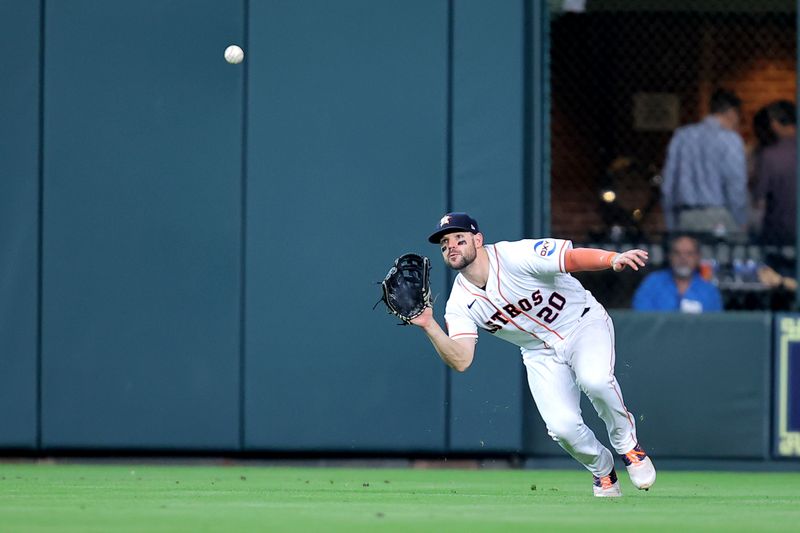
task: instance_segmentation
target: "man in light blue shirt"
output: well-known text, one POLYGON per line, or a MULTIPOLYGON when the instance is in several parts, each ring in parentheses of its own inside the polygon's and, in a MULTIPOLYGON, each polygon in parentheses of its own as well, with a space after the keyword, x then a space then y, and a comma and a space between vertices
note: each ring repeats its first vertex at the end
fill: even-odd
POLYGON ((740 238, 744 236, 748 205, 746 168, 744 144, 737 130, 740 118, 741 101, 735 94, 723 89, 717 89, 710 99, 710 115, 700 122, 678 128, 674 133, 668 148, 666 161, 662 174, 662 205, 668 230, 714 234, 720 237, 740 238))
POLYGON ((640 311, 679 311, 689 313, 697 313, 723 310, 721 295, 717 287, 703 279, 698 272, 700 257, 698 241, 687 235, 679 235, 672 242, 669 258, 670 268, 659 270, 648 275, 638 287, 633 300, 633 309, 640 311))

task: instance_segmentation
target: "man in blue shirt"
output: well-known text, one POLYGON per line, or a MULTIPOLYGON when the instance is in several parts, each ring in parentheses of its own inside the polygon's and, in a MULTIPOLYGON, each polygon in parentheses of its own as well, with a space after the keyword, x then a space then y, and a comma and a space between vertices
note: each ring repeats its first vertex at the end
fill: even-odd
POLYGON ((669 255, 670 267, 649 274, 638 287, 633 300, 633 309, 640 311, 678 311, 690 313, 697 313, 723 310, 721 294, 716 286, 702 279, 698 272, 700 259, 699 244, 692 236, 680 235, 673 239, 669 255))
POLYGON ((668 148, 666 161, 662 174, 662 202, 667 230, 673 231, 709 233, 739 240, 745 236, 748 203, 746 166, 744 145, 741 137, 737 132, 740 116, 741 100, 733 93, 719 88, 710 99, 710 114, 700 122, 678 128, 673 135, 668 148))

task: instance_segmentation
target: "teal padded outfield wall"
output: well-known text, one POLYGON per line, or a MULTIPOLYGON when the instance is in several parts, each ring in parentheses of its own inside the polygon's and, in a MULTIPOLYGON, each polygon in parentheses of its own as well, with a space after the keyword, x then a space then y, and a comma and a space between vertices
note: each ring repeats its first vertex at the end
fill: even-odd
MULTIPOLYGON (((445 207, 444 184, 447 165, 447 1, 413 0, 382 2, 363 0, 270 1, 251 3, 249 35, 249 89, 247 184, 244 447, 248 450, 443 450, 445 443, 445 370, 428 351, 425 337, 395 325, 383 310, 371 311, 379 293, 377 283, 398 251, 428 251, 423 236, 445 207)), ((432 282, 441 287, 445 281, 443 268, 435 268, 432 282)))
MULTIPOLYGON (((653 456, 689 458, 766 459, 770 453, 771 365, 772 315, 768 313, 712 313, 694 316, 674 313, 638 313, 631 311, 611 311, 616 333, 616 375, 623 393, 625 404, 634 415, 638 438, 653 456)), ((529 455, 558 455, 563 453, 547 436, 538 414, 530 414, 525 419, 526 434, 525 453, 529 455)), ((582 408, 585 420, 601 441, 608 443, 607 431, 584 396, 582 408)))
POLYGON ((220 0, 126 1, 73 0, 45 2, 42 296, 41 437, 42 447, 223 448, 236 448, 239 443, 239 343, 241 220, 242 71, 219 60, 219 50, 243 37, 243 12, 220 0))
POLYGON ((39 69, 40 15, 38 2, 0 0, 0 125, 0 447, 29 448, 37 446, 37 356, 38 247, 39 113, 39 69))
MULTIPOLYGON (((0 44, 0 90, 0 447, 6 449, 230 452, 475 453, 562 454, 547 437, 531 402, 517 348, 483 336, 474 366, 464 375, 447 370, 419 330, 398 326, 382 309, 370 310, 379 296, 378 284, 395 256, 411 250, 434 256, 433 283, 440 320, 452 277, 424 238, 447 209, 473 212, 489 241, 529 236, 525 228, 543 227, 536 191, 544 186, 541 129, 530 123, 542 80, 525 45, 542 38, 540 12, 519 0, 496 3, 474 0, 273 0, 232 2, 220 0, 46 0, 39 2, 0 0, 0 44), (243 43, 247 60, 238 66, 225 64, 221 53, 229 43, 243 43)), ((659 316, 616 313, 619 378, 650 450, 663 456, 764 457, 768 451, 770 315, 659 316)))
MULTIPOLYGON (((470 212, 481 224, 481 229, 489 240, 512 240, 522 238, 525 213, 523 196, 517 192, 524 190, 523 110, 525 102, 523 36, 524 30, 523 1, 489 2, 480 0, 456 1, 453 13, 452 169, 451 203, 454 209, 470 212)), ((472 371, 462 374, 452 373, 450 419, 450 449, 456 451, 480 450, 488 452, 519 448, 521 440, 522 389, 517 385, 522 383, 524 373, 515 348, 490 340, 482 343, 472 371)))

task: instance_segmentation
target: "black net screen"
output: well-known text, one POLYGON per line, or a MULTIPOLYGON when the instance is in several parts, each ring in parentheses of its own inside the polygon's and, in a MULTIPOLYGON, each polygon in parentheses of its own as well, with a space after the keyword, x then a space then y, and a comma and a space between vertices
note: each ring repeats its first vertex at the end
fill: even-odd
POLYGON ((794 276, 796 209, 793 197, 796 178, 787 183, 779 181, 796 168, 796 149, 790 150, 796 88, 796 16, 794 2, 666 2, 592 0, 588 2, 551 2, 551 123, 552 235, 572 239, 575 245, 616 249, 643 247, 651 253, 651 266, 642 274, 582 273, 577 277, 609 307, 628 308, 645 274, 670 265, 670 243, 677 234, 689 234, 698 244, 697 272, 721 291, 725 309, 787 309, 794 300, 792 284, 783 278, 794 276), (711 133, 724 141, 719 147, 706 149, 706 138, 689 136, 676 145, 669 199, 664 190, 668 148, 678 128, 717 117, 720 96, 733 95, 738 120, 735 124, 711 122, 708 126, 737 134, 739 145, 729 133, 711 133), (708 214, 729 217, 705 226, 690 221, 708 214), (780 229, 780 223, 791 220, 791 229, 780 229), (686 177, 687 168, 695 168, 696 177, 686 177), (681 221, 668 226, 668 214, 681 221), (672 194, 678 181, 685 190, 672 194))

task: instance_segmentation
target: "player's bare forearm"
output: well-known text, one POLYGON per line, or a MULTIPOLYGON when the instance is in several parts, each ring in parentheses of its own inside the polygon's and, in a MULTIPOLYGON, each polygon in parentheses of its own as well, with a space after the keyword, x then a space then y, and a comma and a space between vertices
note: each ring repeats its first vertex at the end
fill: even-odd
POLYGON ((474 355, 474 339, 464 339, 461 341, 455 340, 450 338, 433 318, 432 309, 428 308, 420 317, 412 320, 412 324, 416 325, 422 328, 442 360, 446 364, 455 370, 463 372, 471 365, 474 355))
POLYGON ((575 272, 604 270, 610 268, 617 272, 622 271, 626 266, 636 270, 644 266, 648 258, 648 254, 645 250, 634 249, 619 253, 612 251, 598 249, 580 248, 569 250, 565 253, 565 268, 567 272, 575 272))
POLYGON ((464 342, 460 342, 449 337, 434 320, 435 327, 430 327, 424 330, 442 360, 449 366, 455 370, 463 372, 471 365, 474 354, 474 339, 464 339, 464 342), (467 346, 468 342, 472 346, 467 346))

